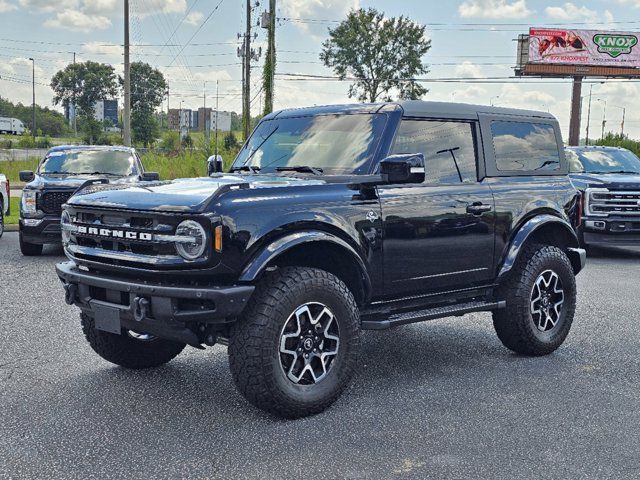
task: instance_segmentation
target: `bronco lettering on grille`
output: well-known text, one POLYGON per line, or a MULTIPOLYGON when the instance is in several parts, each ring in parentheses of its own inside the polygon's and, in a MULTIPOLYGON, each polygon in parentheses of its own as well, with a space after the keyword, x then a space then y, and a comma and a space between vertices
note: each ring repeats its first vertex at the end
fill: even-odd
POLYGON ((80 234, 114 238, 122 238, 130 240, 138 240, 149 241, 153 240, 153 235, 150 233, 130 231, 111 229, 91 227, 81 226, 77 226, 77 233, 80 234))

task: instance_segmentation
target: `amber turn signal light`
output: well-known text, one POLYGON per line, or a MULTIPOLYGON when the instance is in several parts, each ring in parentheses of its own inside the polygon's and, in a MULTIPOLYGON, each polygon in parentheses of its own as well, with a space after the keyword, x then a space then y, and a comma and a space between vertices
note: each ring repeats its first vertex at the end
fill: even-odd
POLYGON ((222 226, 216 226, 214 232, 214 247, 216 252, 221 252, 222 250, 222 230, 223 230, 222 226))

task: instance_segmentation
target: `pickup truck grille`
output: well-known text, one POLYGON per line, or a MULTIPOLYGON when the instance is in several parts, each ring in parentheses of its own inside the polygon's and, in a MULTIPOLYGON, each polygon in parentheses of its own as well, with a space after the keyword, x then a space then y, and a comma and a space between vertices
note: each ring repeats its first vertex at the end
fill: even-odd
POLYGON ((179 255, 173 240, 178 224, 186 218, 179 215, 169 215, 135 212, 101 211, 70 208, 68 211, 71 217, 71 229, 70 240, 66 246, 67 253, 76 259, 116 266, 120 265, 146 269, 180 267, 186 264, 197 264, 207 260, 206 256, 200 261, 188 262, 179 255))
POLYGON ((38 208, 47 214, 59 215, 62 211, 62 205, 73 195, 74 191, 48 191, 41 193, 38 199, 38 208))
POLYGON ((587 189, 587 196, 586 214, 596 216, 622 215, 625 216, 640 216, 640 191, 612 191, 605 189, 587 189))

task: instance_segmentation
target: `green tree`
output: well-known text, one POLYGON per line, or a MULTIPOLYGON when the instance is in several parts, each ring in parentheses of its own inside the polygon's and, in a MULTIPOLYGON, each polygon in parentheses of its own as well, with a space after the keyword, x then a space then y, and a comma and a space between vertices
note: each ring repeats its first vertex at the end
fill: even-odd
POLYGON ((396 18, 386 18, 382 12, 371 8, 352 10, 344 21, 334 28, 329 30, 329 38, 324 42, 320 58, 326 66, 333 69, 341 80, 351 76, 355 79, 348 92, 350 97, 356 97, 361 101, 375 102, 381 100, 391 100, 392 90, 396 91, 400 99, 417 99, 429 91, 414 81, 417 76, 428 72, 428 67, 422 62, 422 58, 430 49, 431 41, 426 38, 425 27, 417 24, 403 16, 396 18))
POLYGON ((100 130, 100 123, 94 120, 94 106, 98 101, 114 97, 117 93, 117 86, 116 75, 112 66, 90 61, 82 63, 71 64, 56 73, 51 80, 51 87, 54 92, 53 104, 61 104, 66 107, 74 103, 78 106, 79 116, 84 120, 85 134, 88 138, 89 143, 93 143, 100 130))
MULTIPOLYGON (((155 69, 147 63, 141 62, 133 62, 130 69, 132 125, 134 141, 142 143, 147 146, 153 142, 159 133, 159 126, 154 116, 156 109, 161 105, 167 89, 167 84, 163 74, 159 70, 155 69)), ((120 84, 123 85, 124 79, 120 77, 120 84)))

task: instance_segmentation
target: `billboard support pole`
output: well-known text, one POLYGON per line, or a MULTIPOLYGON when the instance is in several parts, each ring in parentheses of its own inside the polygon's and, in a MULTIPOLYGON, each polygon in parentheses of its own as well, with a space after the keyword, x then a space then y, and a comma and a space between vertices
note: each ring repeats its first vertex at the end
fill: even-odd
POLYGON ((582 84, 583 76, 573 76, 573 84, 571 106, 571 113, 569 131, 569 146, 575 146, 579 145, 580 137, 581 98, 582 84))

